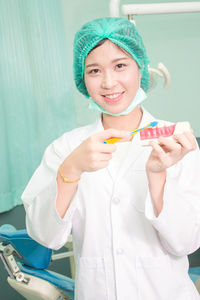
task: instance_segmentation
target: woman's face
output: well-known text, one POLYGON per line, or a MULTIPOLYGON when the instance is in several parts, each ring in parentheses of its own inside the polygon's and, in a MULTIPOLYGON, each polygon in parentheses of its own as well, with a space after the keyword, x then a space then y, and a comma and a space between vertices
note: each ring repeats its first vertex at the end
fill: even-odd
POLYGON ((130 104, 135 96, 140 85, 140 81, 141 75, 137 64, 129 54, 123 51, 109 40, 107 40, 100 46, 91 51, 85 60, 85 67, 84 78, 86 87, 91 98, 105 110, 111 113, 119 113, 125 110, 130 104))

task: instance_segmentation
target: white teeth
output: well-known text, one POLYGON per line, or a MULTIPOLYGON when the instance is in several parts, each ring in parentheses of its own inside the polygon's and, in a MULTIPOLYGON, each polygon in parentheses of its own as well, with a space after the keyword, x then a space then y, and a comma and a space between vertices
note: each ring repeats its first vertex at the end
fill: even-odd
POLYGON ((117 94, 109 95, 105 95, 106 98, 112 99, 116 98, 121 94, 119 93, 117 94))

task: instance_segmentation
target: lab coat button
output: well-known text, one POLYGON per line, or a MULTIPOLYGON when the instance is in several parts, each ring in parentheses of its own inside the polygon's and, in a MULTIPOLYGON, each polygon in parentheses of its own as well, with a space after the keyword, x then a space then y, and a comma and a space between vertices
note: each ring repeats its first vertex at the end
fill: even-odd
POLYGON ((120 203, 120 199, 118 197, 114 197, 113 199, 113 203, 118 204, 120 203))
POLYGON ((118 248, 116 251, 117 255, 122 255, 124 252, 125 251, 121 248, 118 248))

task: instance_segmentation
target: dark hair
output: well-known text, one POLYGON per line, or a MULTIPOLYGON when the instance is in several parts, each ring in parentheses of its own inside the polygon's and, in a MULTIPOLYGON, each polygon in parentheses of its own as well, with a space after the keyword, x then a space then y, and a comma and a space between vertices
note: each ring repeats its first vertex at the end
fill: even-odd
POLYGON ((90 50, 90 52, 88 54, 94 50, 95 49, 104 44, 106 40, 109 40, 106 38, 101 40, 90 50))
MULTIPOLYGON (((107 40, 110 40, 107 38, 100 40, 90 51, 88 54, 89 54, 95 49, 99 47, 104 44, 107 40)), ((117 48, 126 54, 130 57, 133 58, 131 54, 128 52, 122 47, 116 44, 111 41, 117 48)))

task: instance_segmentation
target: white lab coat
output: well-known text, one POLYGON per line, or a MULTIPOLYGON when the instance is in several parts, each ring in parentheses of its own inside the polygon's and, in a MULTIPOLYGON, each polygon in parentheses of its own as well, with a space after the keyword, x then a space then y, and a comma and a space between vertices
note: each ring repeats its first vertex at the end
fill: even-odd
MULTIPOLYGON (((164 206, 160 215, 156 217, 149 193, 145 169, 145 165, 152 147, 141 147, 138 134, 135 136, 120 170, 116 172, 115 165, 111 159, 108 167, 94 172, 85 172, 82 176, 76 193, 64 218, 60 218, 56 212, 55 201, 57 192, 56 177, 58 167, 70 152, 89 136, 103 130, 101 119, 93 124, 79 128, 65 134, 50 145, 47 149, 42 160, 41 164, 32 177, 22 196, 26 212, 26 218, 28 233, 41 244, 54 249, 58 249, 64 245, 72 230, 76 265, 76 300, 191 300, 200 299, 200 297, 188 275, 188 254, 193 252, 200 247, 200 153, 198 149, 187 154, 182 160, 167 170, 167 179, 164 194, 164 206)), ((141 126, 145 125, 155 119, 144 109, 141 126)))

